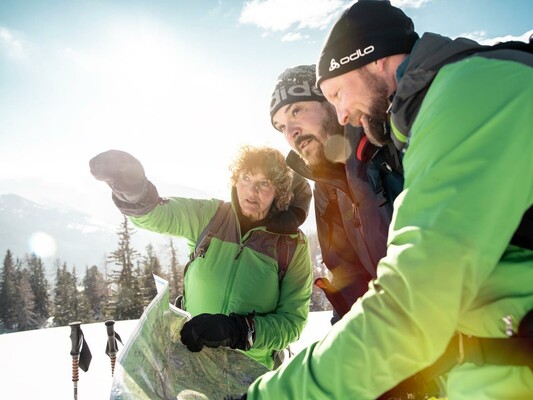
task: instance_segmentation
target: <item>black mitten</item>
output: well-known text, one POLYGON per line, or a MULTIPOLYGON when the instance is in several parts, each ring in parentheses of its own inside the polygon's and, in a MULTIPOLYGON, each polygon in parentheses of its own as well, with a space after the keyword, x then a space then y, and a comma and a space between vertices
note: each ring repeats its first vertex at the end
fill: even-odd
POLYGON ((247 393, 242 393, 244 394, 236 395, 226 395, 223 400, 247 400, 247 393))
POLYGON ((234 314, 227 315, 221 314, 201 314, 194 317, 189 321, 185 323, 181 331, 181 342, 192 352, 200 352, 204 346, 215 348, 222 346, 227 346, 234 349, 249 350, 253 343, 253 321, 245 316, 234 314))
POLYGON ((93 158, 89 162, 91 174, 98 180, 106 182, 111 188, 113 192, 113 199, 118 208, 126 215, 143 215, 152 210, 159 203, 159 196, 155 187, 151 182, 147 180, 144 170, 140 162, 134 157, 128 153, 117 150, 110 150, 99 154, 93 158))
POLYGON ((305 221, 308 215, 312 194, 311 188, 307 180, 307 179, 296 173, 293 173, 293 180, 291 188, 292 192, 292 198, 288 209, 277 214, 267 223, 267 230, 278 233, 296 233, 298 229, 305 221))

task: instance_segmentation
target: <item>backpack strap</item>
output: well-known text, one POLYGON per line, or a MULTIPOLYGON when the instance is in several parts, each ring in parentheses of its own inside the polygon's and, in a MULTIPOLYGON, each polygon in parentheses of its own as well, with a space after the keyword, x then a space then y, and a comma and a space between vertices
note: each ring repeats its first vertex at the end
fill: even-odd
POLYGON ((278 264, 278 280, 281 286, 282 280, 294 255, 298 242, 303 240, 302 237, 302 232, 298 229, 298 237, 292 238, 286 234, 279 235, 277 242, 278 264))
MULTIPOLYGON (((218 231, 222 225, 228 214, 232 209, 231 203, 221 201, 215 213, 201 233, 197 241, 194 251, 189 255, 189 259, 183 270, 183 280, 191 263, 197 258, 205 256, 213 237, 218 231)), ((276 242, 278 258, 278 278, 280 285, 282 280, 295 253, 297 243, 302 240, 301 236, 302 232, 298 229, 298 238, 292 238, 287 234, 279 234, 276 242)), ((183 294, 176 299, 175 304, 182 309, 182 300, 185 295, 185 287, 183 287, 183 294)))
POLYGON ((221 201, 215 213, 209 222, 205 227, 201 233, 197 241, 194 252, 190 253, 188 264, 198 257, 204 257, 213 237, 218 231, 222 225, 228 214, 232 208, 230 202, 225 202, 221 201))
POLYGON ((518 228, 515 232, 512 238, 510 243, 528 249, 533 250, 533 205, 525 212, 518 228))
MULTIPOLYGON (((220 201, 217 209, 211 219, 201 232, 196 244, 194 251, 189 255, 189 259, 184 268, 183 273, 183 283, 185 280, 185 276, 190 265, 198 257, 204 257, 211 242, 211 239, 221 226, 227 214, 231 209, 231 203, 227 203, 220 201)), ((183 299, 185 296, 185 286, 183 286, 182 294, 177 297, 174 303, 178 308, 183 308, 183 299)))
MULTIPOLYGON (((485 365, 519 366, 528 367, 533 371, 533 309, 526 314, 519 325, 518 332, 514 332, 512 328, 506 329, 507 338, 485 338, 470 336, 458 333, 451 339, 445 351, 433 364, 403 381, 376 400, 388 400, 392 398, 404 398, 405 393, 416 393, 436 395, 434 383, 439 381, 439 376, 447 373, 454 367, 463 363, 472 363, 480 366, 485 365)), ((439 398, 443 397, 443 390, 440 390, 439 398)))

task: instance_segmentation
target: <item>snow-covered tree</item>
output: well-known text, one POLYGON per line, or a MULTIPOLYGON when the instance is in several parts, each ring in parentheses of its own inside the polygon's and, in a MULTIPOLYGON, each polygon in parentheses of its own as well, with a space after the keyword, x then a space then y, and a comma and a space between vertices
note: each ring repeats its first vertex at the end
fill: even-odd
POLYGON ((143 302, 144 306, 147 306, 157 294, 157 291, 153 275, 154 274, 161 277, 165 277, 166 274, 163 273, 160 261, 155 253, 152 245, 148 244, 146 248, 146 256, 143 257, 142 266, 142 274, 141 287, 143 295, 143 302))
POLYGON ((50 287, 45 275, 45 269, 41 259, 34 254, 27 258, 27 262, 29 270, 29 282, 34 296, 35 306, 35 312, 42 321, 43 324, 50 315, 49 309, 50 303, 50 297, 49 293, 50 287))
POLYGON ((17 287, 17 278, 14 259, 10 250, 7 250, 3 263, 2 272, 0 275, 0 317, 6 329, 12 329, 16 321, 16 309, 17 287))
POLYGON ((100 321, 107 319, 105 313, 105 308, 107 297, 107 286, 103 274, 98 270, 97 266, 93 266, 90 268, 86 268, 85 276, 83 279, 84 294, 88 302, 92 315, 93 321, 100 321))
POLYGON ((170 299, 172 303, 179 295, 183 294, 183 266, 179 263, 177 255, 177 251, 175 247, 172 238, 169 239, 170 263, 170 270, 169 283, 170 299))
POLYGON ((17 272, 17 282, 18 286, 16 311, 17 329, 19 331, 23 331, 35 329, 42 327, 43 319, 35 310, 35 298, 30 283, 29 273, 27 269, 22 269, 17 272))
POLYGON ((117 233, 119 237, 118 248, 109 257, 120 270, 115 274, 112 280, 116 287, 116 293, 114 303, 114 310, 113 315, 116 320, 134 319, 139 318, 143 310, 143 300, 138 278, 134 273, 134 263, 138 256, 138 252, 134 250, 131 244, 131 237, 134 232, 133 228, 130 227, 128 218, 125 215, 123 221, 117 233))
POLYGON ((72 274, 67 269, 66 262, 61 266, 57 265, 56 276, 56 282, 54 300, 54 325, 59 326, 65 326, 77 319, 75 307, 72 300, 76 298, 76 285, 72 274))

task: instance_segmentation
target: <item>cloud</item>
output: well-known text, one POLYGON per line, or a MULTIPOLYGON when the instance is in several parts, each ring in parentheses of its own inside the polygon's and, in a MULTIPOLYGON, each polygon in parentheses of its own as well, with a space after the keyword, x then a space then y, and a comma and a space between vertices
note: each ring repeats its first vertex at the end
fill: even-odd
POLYGON ((533 35, 533 30, 530 30, 519 36, 507 35, 499 37, 488 38, 486 31, 478 31, 463 33, 456 37, 463 37, 471 39, 476 41, 484 45, 491 45, 500 42, 513 41, 517 41, 528 42, 530 37, 533 35))
POLYGON ((24 45, 22 39, 18 38, 13 32, 6 28, 0 26, 0 48, 9 58, 14 59, 23 59, 26 55, 26 50, 24 45))
POLYGON ((419 8, 426 4, 431 2, 435 0, 391 0, 391 4, 395 6, 403 9, 408 8, 419 8))
POLYGON ((301 33, 297 32, 290 32, 283 36, 281 40, 283 42, 293 42, 309 38, 309 36, 307 35, 302 35, 301 33))
POLYGON ((339 0, 252 0, 245 3, 241 12, 239 22, 243 24, 251 24, 270 31, 285 31, 291 28, 295 25, 297 29, 307 28, 314 29, 324 29, 329 25, 342 9, 346 7, 349 3, 339 0))
MULTIPOLYGON (((300 29, 325 29, 338 17, 341 11, 353 4, 353 0, 251 0, 244 3, 239 20, 240 24, 249 24, 258 26, 268 32, 273 32, 286 31, 293 28, 300 29)), ((435 0, 392 0, 392 4, 398 7, 405 8, 418 8, 435 0)), ((282 38, 282 41, 292 41, 301 40, 307 36, 303 36, 299 37, 296 33, 289 33, 282 38)))
POLYGON ((462 33, 456 36, 457 37, 462 37, 470 39, 476 41, 480 43, 485 40, 488 40, 486 39, 487 35, 487 32, 483 30, 479 30, 481 31, 475 31, 462 33))

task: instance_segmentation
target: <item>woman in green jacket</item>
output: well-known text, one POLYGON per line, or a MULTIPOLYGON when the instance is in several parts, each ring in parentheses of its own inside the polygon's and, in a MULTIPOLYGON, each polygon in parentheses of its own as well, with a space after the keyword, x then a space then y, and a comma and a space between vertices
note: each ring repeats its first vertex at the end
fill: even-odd
POLYGON ((113 189, 113 199, 118 208, 138 227, 187 239, 192 254, 198 253, 198 239, 209 237, 210 243, 204 254, 193 256, 185 271, 183 307, 194 317, 182 328, 181 341, 192 351, 199 351, 205 346, 212 347, 227 346, 245 351, 247 355, 272 369, 275 354, 299 338, 307 319, 312 285, 312 269, 307 239, 297 227, 305 220, 310 199, 309 183, 301 179, 294 185, 292 174, 280 152, 270 148, 244 147, 231 167, 232 200, 229 204, 216 199, 206 200, 174 197, 167 199, 160 198, 156 188, 145 176, 141 163, 128 153, 112 150, 99 154, 90 161, 91 173, 99 180, 105 181, 113 189), (217 224, 210 224, 211 231, 202 233, 217 212, 222 213, 217 224))

